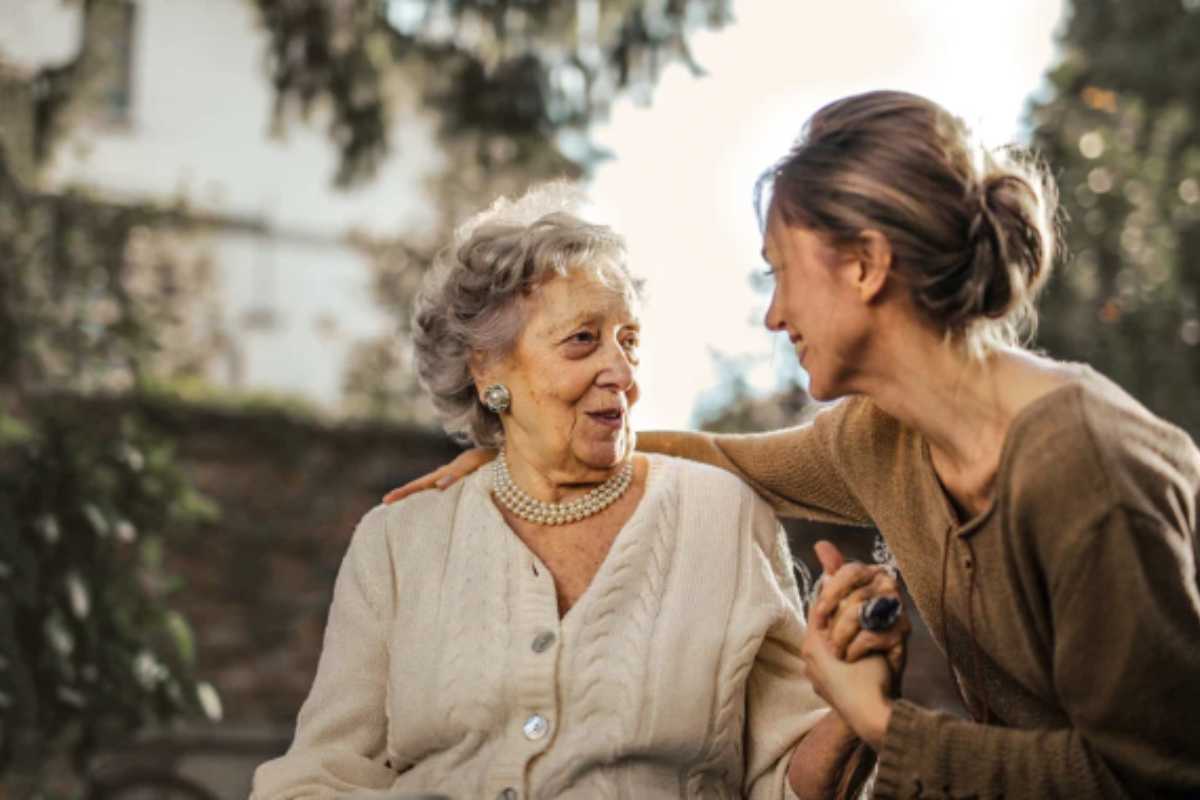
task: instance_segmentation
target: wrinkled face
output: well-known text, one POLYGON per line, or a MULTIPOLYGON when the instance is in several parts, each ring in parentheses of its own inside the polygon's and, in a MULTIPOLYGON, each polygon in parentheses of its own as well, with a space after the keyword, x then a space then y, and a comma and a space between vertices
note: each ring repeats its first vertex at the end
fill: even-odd
POLYGON ((853 287, 851 273, 856 262, 840 252, 815 232, 804 228, 786 225, 776 212, 769 216, 762 255, 770 267, 775 283, 765 322, 768 329, 787 334, 802 365, 810 378, 809 393, 818 400, 830 400, 846 394, 865 345, 868 323, 864 305, 853 287))
POLYGON ((588 479, 623 462, 634 446, 629 411, 639 398, 636 377, 640 328, 636 299, 631 287, 604 282, 593 270, 585 269, 548 280, 526 300, 527 322, 513 352, 488 373, 509 387, 512 394, 511 410, 501 416, 510 461, 524 460, 539 471, 566 479, 588 479))

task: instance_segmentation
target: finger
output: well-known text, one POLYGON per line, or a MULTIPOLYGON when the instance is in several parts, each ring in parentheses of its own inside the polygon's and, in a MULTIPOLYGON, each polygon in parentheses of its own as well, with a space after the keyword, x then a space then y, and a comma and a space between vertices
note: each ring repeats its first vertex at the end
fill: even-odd
POLYGON ((875 575, 881 568, 877 566, 863 564, 856 562, 848 562, 839 568, 836 573, 825 575, 821 592, 814 604, 817 626, 823 627, 842 601, 851 593, 861 586, 868 585, 873 581, 875 575))
POLYGON ((826 540, 820 540, 814 544, 814 551, 816 555, 824 573, 830 575, 835 574, 845 562, 845 560, 840 551, 834 544, 826 540))
POLYGON ((901 695, 907 660, 907 646, 898 644, 886 653, 886 660, 892 675, 891 688, 892 697, 901 695))
POLYGON ((903 646, 909 636, 909 627, 898 622, 894 627, 884 631, 871 631, 860 627, 848 641, 845 648, 845 659, 851 662, 858 659, 866 652, 875 652, 882 655, 889 652, 898 645, 903 646))
POLYGON ((895 573, 890 569, 885 566, 881 565, 871 584, 875 594, 882 594, 898 596, 900 592, 900 583, 895 573))
POLYGON ((852 663, 866 656, 875 654, 889 656, 901 641, 895 636, 890 633, 884 634, 861 630, 847 645, 844 658, 848 663, 852 663))
POLYGON ((492 461, 498 455, 496 450, 484 448, 473 448, 462 453, 446 466, 455 479, 467 476, 492 461))
POLYGON ((899 687, 900 680, 903 676, 906 664, 907 656, 907 649, 903 644, 899 644, 890 649, 887 653, 887 659, 889 666, 896 680, 896 687, 899 687))
POLYGON ((801 650, 803 659, 810 665, 823 662, 832 656, 829 643, 825 636, 810 631, 804 638, 801 650))
POLYGON ((438 474, 441 470, 434 472, 413 480, 397 488, 391 490, 384 495, 382 502, 386 504, 392 504, 412 494, 434 487, 438 474))
POLYGON ((828 637, 831 650, 840 659, 847 660, 848 647, 861 631, 861 626, 859 622, 859 609, 862 601, 851 601, 840 604, 828 629, 828 637))

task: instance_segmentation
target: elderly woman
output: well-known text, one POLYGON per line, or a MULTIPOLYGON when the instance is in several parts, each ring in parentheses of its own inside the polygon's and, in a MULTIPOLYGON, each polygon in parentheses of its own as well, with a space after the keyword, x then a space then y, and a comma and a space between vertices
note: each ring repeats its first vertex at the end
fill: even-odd
MULTIPOLYGON (((492 209, 468 224, 436 266, 416 305, 416 349, 421 376, 452 435, 500 451, 492 469, 479 472, 445 492, 425 492, 371 511, 357 528, 339 574, 318 671, 288 753, 257 770, 253 798, 329 797, 361 790, 441 793, 454 798, 647 798, 819 796, 833 791, 858 740, 811 690, 800 655, 805 630, 787 545, 771 511, 746 485, 724 471, 663 456, 634 455, 630 413, 638 399, 638 286, 625 265, 621 241, 610 231, 565 213, 541 213, 551 191, 492 209)), ((890 681, 887 663, 875 656, 866 662, 881 685, 890 681)), ((901 627, 872 644, 894 654, 901 627)), ((878 575, 874 591, 895 592, 886 575, 878 575)))
MULTIPOLYGON (((744 477, 782 513, 878 526, 901 568, 912 596, 950 662, 972 719, 965 720, 888 697, 875 674, 839 658, 842 624, 824 619, 865 576, 863 568, 847 566, 828 581, 811 617, 805 652, 813 686, 880 755, 875 797, 1200 798, 1200 601, 1197 526, 1200 515, 1200 451, 1183 431, 1156 417, 1115 384, 1084 365, 1058 362, 1020 347, 1017 336, 1052 265, 1056 197, 1045 172, 1011 152, 986 153, 973 144, 961 122, 930 100, 901 92, 874 92, 841 99, 818 111, 793 149, 765 174, 764 255, 776 283, 765 325, 788 336, 819 400, 846 398, 798 428, 751 436, 668 433, 643 435, 640 446, 720 465, 744 477)), ((460 474, 483 457, 476 452, 432 479, 460 474)))

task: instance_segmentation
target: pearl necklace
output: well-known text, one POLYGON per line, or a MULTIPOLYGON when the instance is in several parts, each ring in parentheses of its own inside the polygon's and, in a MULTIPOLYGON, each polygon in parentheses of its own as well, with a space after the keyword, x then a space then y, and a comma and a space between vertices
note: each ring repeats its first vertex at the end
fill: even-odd
POLYGON ((517 516, 534 523, 544 525, 559 525, 578 521, 599 513, 620 498, 631 485, 634 468, 631 458, 620 471, 583 496, 565 503, 547 503, 536 499, 517 486, 512 480, 502 449, 493 463, 493 492, 501 504, 517 516))

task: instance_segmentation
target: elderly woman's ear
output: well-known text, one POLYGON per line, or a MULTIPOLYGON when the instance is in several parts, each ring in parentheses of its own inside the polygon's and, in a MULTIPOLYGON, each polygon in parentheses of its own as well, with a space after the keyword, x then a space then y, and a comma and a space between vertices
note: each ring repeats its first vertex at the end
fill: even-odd
POLYGON ((473 349, 468 358, 468 368, 475 385, 477 394, 482 398, 482 392, 490 382, 488 378, 489 369, 484 354, 479 349, 473 349))
POLYGON ((476 395, 484 407, 496 414, 501 414, 509 409, 512 397, 508 386, 499 379, 493 364, 487 364, 484 356, 480 351, 474 350, 469 358, 469 368, 474 382, 476 395))

